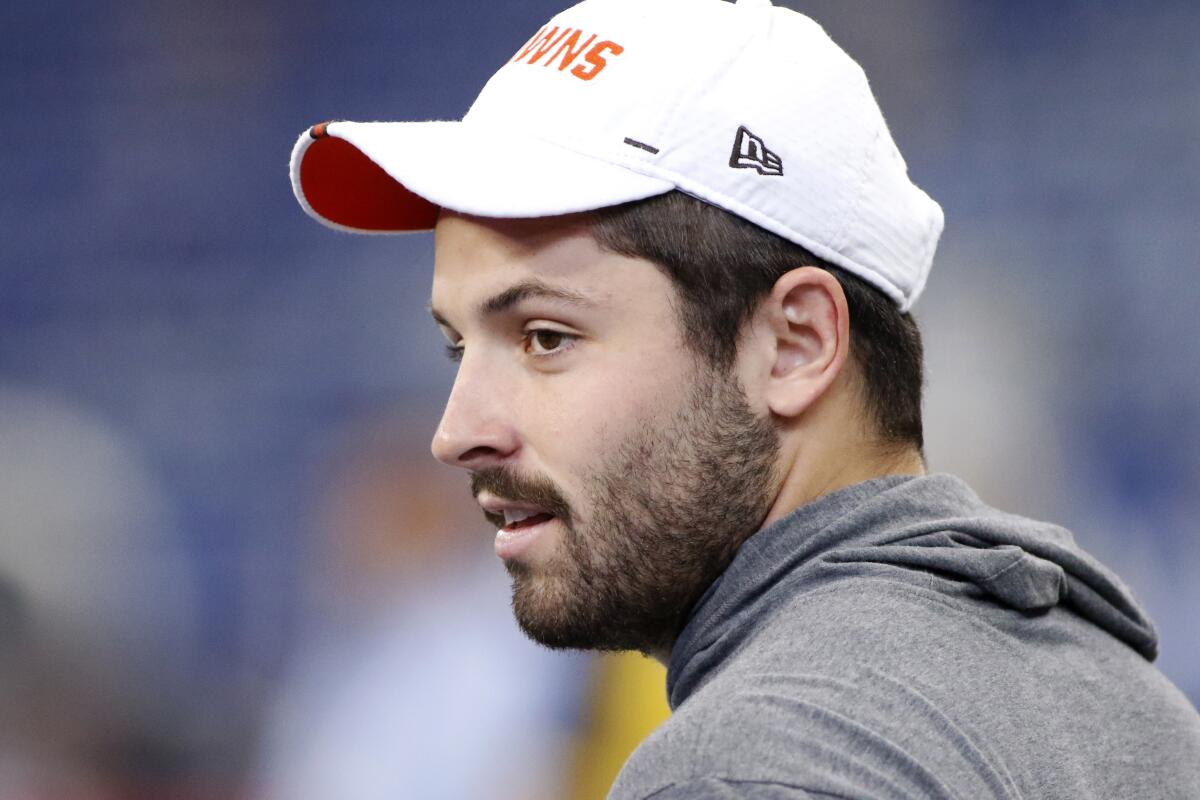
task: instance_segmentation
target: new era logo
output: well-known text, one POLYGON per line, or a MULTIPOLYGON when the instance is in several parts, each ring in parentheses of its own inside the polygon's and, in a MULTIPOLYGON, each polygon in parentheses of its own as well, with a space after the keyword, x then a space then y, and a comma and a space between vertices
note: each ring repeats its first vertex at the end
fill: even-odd
POLYGON ((783 166, 781 158, 775 153, 769 150, 762 139, 752 133, 744 126, 740 126, 737 132, 729 163, 730 168, 753 168, 761 175, 770 175, 779 176, 783 175, 783 166))

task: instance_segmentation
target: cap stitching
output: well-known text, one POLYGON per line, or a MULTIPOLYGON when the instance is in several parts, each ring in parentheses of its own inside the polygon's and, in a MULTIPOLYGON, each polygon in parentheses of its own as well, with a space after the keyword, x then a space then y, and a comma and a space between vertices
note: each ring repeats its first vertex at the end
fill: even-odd
MULTIPOLYGON (((879 141, 886 126, 881 116, 874 133, 865 145, 864 157, 859 162, 857 180, 853 190, 853 196, 839 230, 831 239, 836 242, 836 248, 840 251, 845 248, 848 235, 853 223, 859 219, 865 196, 865 189, 868 177, 877 157, 879 141)), ((863 74, 863 82, 860 86, 860 96, 864 87, 869 94, 869 87, 863 74)), ((870 97, 864 98, 859 99, 869 101, 870 97)))
MULTIPOLYGON (((658 128, 659 140, 665 140, 664 132, 672 128, 679 113, 688 97, 693 101, 699 96, 694 92, 689 96, 680 93, 665 111, 659 117, 658 128)), ((749 49, 752 42, 758 38, 759 30, 745 26, 748 35, 744 35, 739 49, 736 54, 726 58, 721 70, 712 70, 711 74, 716 78, 720 77, 724 66, 734 62, 741 57, 743 53, 749 49)), ((660 141, 660 146, 674 150, 675 140, 669 141, 660 141)), ((773 16, 769 16, 768 34, 773 26, 774 22, 773 16)))

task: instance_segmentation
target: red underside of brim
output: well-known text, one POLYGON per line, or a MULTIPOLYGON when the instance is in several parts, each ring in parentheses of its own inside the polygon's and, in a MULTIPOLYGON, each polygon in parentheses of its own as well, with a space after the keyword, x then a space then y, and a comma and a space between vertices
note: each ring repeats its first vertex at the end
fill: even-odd
POLYGON ((352 228, 370 231, 411 231, 433 229, 440 208, 408 190, 349 142, 331 135, 314 140, 304 154, 300 169, 300 182, 305 199, 315 212, 332 222, 352 228))

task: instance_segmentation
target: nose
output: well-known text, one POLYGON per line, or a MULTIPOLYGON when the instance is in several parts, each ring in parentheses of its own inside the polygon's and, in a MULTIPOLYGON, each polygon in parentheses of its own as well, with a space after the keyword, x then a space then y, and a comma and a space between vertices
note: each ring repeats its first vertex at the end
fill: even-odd
POLYGON ((431 451, 440 462, 473 471, 500 463, 515 453, 519 446, 519 440, 503 399, 505 395, 484 379, 483 375, 469 370, 468 357, 462 363, 432 442, 431 451))

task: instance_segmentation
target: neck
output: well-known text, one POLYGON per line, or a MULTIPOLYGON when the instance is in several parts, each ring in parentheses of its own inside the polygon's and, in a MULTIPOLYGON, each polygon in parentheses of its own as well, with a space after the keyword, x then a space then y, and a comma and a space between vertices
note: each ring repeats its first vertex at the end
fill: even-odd
MULTIPOLYGON (((869 479, 897 475, 919 476, 926 473, 924 459, 918 448, 910 447, 885 449, 862 440, 855 442, 843 439, 831 442, 826 447, 816 447, 811 444, 794 458, 783 476, 780 488, 761 527, 765 527, 780 519, 799 507, 837 490, 869 479)), ((673 639, 659 647, 642 650, 643 654, 657 661, 665 667, 669 662, 674 643, 673 639)))
POLYGON ((836 437, 823 441, 807 441, 804 446, 794 448, 792 457, 786 464, 779 489, 763 524, 768 525, 785 516, 795 509, 831 492, 869 479, 896 475, 917 476, 926 474, 926 466, 922 454, 915 446, 883 447, 866 439, 857 437, 836 437))

